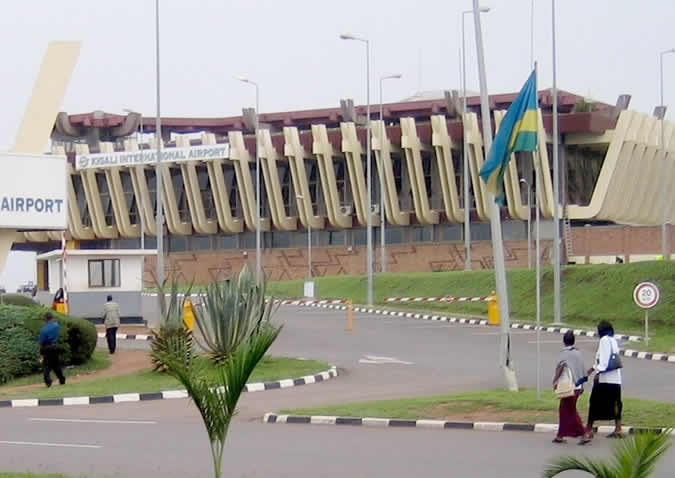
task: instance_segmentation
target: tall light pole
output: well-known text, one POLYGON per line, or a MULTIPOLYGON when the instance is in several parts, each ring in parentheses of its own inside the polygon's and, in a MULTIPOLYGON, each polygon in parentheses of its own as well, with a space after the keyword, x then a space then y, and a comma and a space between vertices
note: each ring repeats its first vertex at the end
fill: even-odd
MULTIPOLYGON (((305 204, 307 219, 308 245, 308 281, 312 281, 312 253, 311 230, 311 219, 313 215, 313 209, 311 201, 311 196, 310 194, 305 204)), ((299 194, 295 196, 297 200, 304 201, 304 196, 299 194)))
POLYGON ((163 285, 165 275, 164 262, 164 246, 163 242, 164 230, 163 199, 163 178, 162 173, 163 169, 161 160, 162 152, 162 137, 160 107, 160 43, 159 0, 155 0, 156 32, 156 130, 155 134, 157 155, 155 172, 156 178, 156 229, 157 247, 156 280, 163 285))
POLYGON ((559 212, 560 198, 559 143, 558 108, 556 53, 556 29, 555 0, 552 0, 552 76, 553 83, 552 87, 553 107, 553 192, 553 214, 554 236, 553 248, 554 290, 554 323, 561 323, 561 265, 560 236, 560 210, 559 212))
POLYGON ((259 138, 259 84, 243 76, 235 78, 239 81, 253 85, 255 88, 256 101, 255 114, 255 125, 254 132, 255 136, 256 186, 256 212, 255 217, 256 239, 256 277, 259 282, 262 278, 261 243, 261 222, 260 199, 260 171, 259 138))
MULTIPOLYGON (((471 270, 471 250, 470 215, 469 180, 469 157, 467 147, 466 134, 463 132, 463 181, 464 185, 463 189, 464 201, 464 230, 465 252, 465 270, 471 270)), ((467 112, 466 80, 466 69, 465 28, 465 15, 473 12, 473 10, 467 10, 462 12, 461 20, 462 44, 461 53, 462 51, 462 80, 463 114, 467 112)), ((486 13, 490 11, 490 7, 479 7, 479 12, 486 13)))
POLYGON ((528 255, 528 269, 532 269, 531 238, 531 188, 529 182, 523 178, 521 178, 519 183, 525 184, 527 189, 527 206, 528 210, 527 227, 527 233, 528 255))
MULTIPOLYGON (((670 256, 668 236, 668 230, 667 226, 668 222, 668 203, 667 199, 668 195, 668 189, 667 174, 663 174, 662 195, 662 256, 664 260, 670 260, 670 256)), ((675 53, 675 48, 664 51, 660 53, 660 102, 663 109, 664 107, 664 89, 663 60, 665 55, 675 53)), ((661 143, 662 154, 663 154, 664 167, 666 166, 665 162, 667 157, 667 153, 665 141, 664 120, 665 122, 665 109, 660 121, 661 143)), ((663 173, 667 173, 666 168, 663 173)))
MULTIPOLYGON (((144 217, 143 196, 142 191, 138 199, 138 208, 140 211, 139 215, 140 217, 140 247, 143 251, 145 248, 145 243, 144 239, 145 235, 145 221, 144 217)), ((139 130, 137 136, 137 143, 140 152, 140 147, 142 139, 143 129, 143 117, 144 116, 140 115, 140 121, 139 130)), ((127 113, 136 113, 135 111, 127 108, 122 110, 127 113)))
POLYGON ((372 176, 371 153, 370 114, 370 55, 369 42, 367 39, 348 34, 343 34, 339 37, 344 40, 349 40, 358 41, 364 43, 366 47, 366 88, 367 96, 366 119, 366 136, 367 188, 367 199, 366 204, 367 226, 367 302, 370 307, 373 303, 373 249, 372 226, 372 176))
POLYGON ((403 76, 400 73, 380 77, 379 86, 379 96, 380 108, 379 115, 381 124, 380 145, 380 167, 379 171, 380 187, 380 210, 381 220, 380 241, 381 263, 381 272, 385 273, 387 269, 385 227, 386 195, 385 190, 386 186, 384 178, 384 162, 383 151, 386 133, 386 128, 384 123, 383 110, 383 81, 389 79, 399 79, 403 76))

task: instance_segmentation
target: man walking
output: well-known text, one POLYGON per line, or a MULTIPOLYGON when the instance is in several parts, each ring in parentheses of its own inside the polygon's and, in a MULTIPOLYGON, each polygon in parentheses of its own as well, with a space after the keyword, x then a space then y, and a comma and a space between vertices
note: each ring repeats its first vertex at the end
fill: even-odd
POLYGON ((112 296, 108 294, 107 301, 104 305, 104 325, 106 329, 106 338, 110 354, 114 354, 116 349, 116 335, 118 328, 120 325, 120 309, 118 304, 114 302, 112 296))
POLYGON ((40 347, 40 353, 43 358, 43 366, 44 382, 47 387, 51 387, 52 383, 51 374, 51 370, 55 373, 61 385, 65 385, 66 379, 62 371, 58 349, 56 345, 58 340, 60 329, 60 325, 53 318, 51 312, 47 312, 44 316, 45 324, 40 331, 38 339, 38 343, 40 347))

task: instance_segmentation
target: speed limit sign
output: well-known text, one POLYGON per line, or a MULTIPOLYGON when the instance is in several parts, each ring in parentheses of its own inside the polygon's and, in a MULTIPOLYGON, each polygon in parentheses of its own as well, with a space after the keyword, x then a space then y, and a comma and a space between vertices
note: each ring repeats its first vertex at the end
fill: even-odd
POLYGON ((654 284, 650 282, 641 282, 635 288, 633 294, 634 301, 640 308, 647 309, 651 309, 659 302, 660 294, 658 287, 654 284))

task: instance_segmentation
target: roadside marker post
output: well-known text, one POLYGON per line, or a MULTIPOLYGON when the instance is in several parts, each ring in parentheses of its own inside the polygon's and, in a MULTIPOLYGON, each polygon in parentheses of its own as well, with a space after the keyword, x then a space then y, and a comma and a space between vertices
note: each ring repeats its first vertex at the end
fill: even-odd
POLYGON ((654 283, 648 282, 642 282, 636 286, 633 292, 633 298, 636 305, 645 311, 645 334, 644 338, 646 343, 649 343, 648 323, 649 317, 649 310, 657 305, 660 299, 660 292, 658 288, 654 283))

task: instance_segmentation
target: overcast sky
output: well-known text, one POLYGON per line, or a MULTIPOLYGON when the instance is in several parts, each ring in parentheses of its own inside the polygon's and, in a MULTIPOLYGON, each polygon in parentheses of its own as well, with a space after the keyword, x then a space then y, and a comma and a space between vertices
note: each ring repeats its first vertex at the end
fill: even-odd
MULTIPOLYGON (((396 101, 422 90, 459 89, 459 51, 461 44, 461 11, 471 9, 472 1, 341 0, 337 2, 313 0, 160 0, 161 109, 164 116, 233 116, 254 104, 254 89, 232 78, 242 74, 261 84, 261 112, 269 112, 338 106, 341 98, 352 98, 358 103, 366 103, 364 45, 338 39, 342 32, 367 37, 371 43, 371 103, 378 102, 378 76, 400 72, 404 78, 386 82, 384 102, 396 101)), ((155 2, 151 0, 117 0, 111 3, 82 0, 38 1, 8 2, 0 18, 3 84, 1 101, 4 119, 0 124, 0 149, 10 148, 49 40, 82 40, 82 50, 61 109, 70 114, 100 110, 117 113, 128 107, 149 116, 155 115, 155 2)), ((658 102, 658 52, 675 47, 675 2, 671 0, 566 0, 557 2, 558 88, 613 104, 620 93, 632 94, 631 108, 650 113, 658 102)), ((488 86, 490 93, 518 91, 530 70, 530 0, 483 0, 492 10, 483 16, 488 86)), ((551 0, 535 0, 535 58, 539 63, 539 88, 552 86, 551 37, 551 0)), ((9 287, 34 276, 33 263, 14 254, 0 281, 9 287)), ((478 90, 473 23, 466 15, 468 89, 478 90)), ((675 103, 675 54, 665 60, 665 103, 675 103)))

